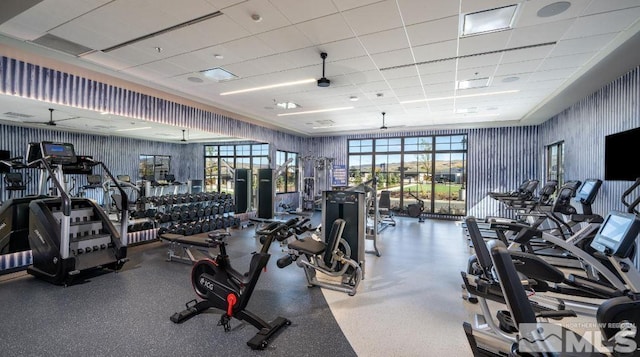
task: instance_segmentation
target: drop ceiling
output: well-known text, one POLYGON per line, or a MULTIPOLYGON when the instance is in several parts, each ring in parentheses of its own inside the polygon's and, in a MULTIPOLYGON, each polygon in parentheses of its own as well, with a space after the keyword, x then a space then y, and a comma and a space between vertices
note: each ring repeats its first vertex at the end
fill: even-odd
MULTIPOLYGON (((347 133, 377 132, 382 124, 382 112, 386 112, 385 123, 391 130, 411 130, 435 128, 526 125, 540 123, 639 64, 637 47, 640 24, 640 0, 507 1, 503 0, 264 0, 113 0, 34 0, 23 2, 13 0, 0 4, 0 43, 101 72, 237 114, 239 118, 303 136, 341 135, 347 133), (510 29, 471 36, 460 36, 464 14, 513 5, 518 5, 510 29), (214 81, 202 72, 218 67, 236 76, 232 80, 214 81), (309 79, 306 83, 227 95, 221 93, 309 79), (316 80, 322 77, 322 52, 327 53, 324 76, 332 82, 328 88, 317 87, 316 80), (297 108, 285 109, 277 103, 296 103, 297 108), (473 83, 472 88, 463 89, 462 81, 473 83)), ((0 113, 8 112, 0 100, 0 113)))

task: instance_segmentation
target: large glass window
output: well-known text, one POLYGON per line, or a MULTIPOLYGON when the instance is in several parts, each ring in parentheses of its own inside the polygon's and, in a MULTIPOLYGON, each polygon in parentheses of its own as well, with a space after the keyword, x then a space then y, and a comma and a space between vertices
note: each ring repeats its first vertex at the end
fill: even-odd
POLYGON ((564 157, 563 142, 559 142, 546 146, 547 170, 547 180, 557 180, 559 188, 563 183, 563 165, 564 157))
POLYGON ((205 157, 205 192, 222 192, 233 193, 234 189, 234 185, 232 172, 236 169, 250 169, 252 172, 252 203, 255 199, 257 170, 261 168, 269 168, 269 144, 239 144, 207 145, 204 147, 205 157))
POLYGON ((453 215, 466 215, 465 199, 467 135, 448 135, 446 136, 425 136, 419 137, 349 140, 348 149, 349 184, 353 186, 366 181, 375 175, 378 179, 378 191, 389 190, 393 207, 400 210, 406 210, 408 205, 422 201, 424 205, 424 212, 431 213, 453 215))
POLYGON ((276 193, 288 193, 297 192, 298 188, 298 154, 293 152, 281 151, 276 151, 276 168, 279 168, 285 166, 276 179, 276 193))

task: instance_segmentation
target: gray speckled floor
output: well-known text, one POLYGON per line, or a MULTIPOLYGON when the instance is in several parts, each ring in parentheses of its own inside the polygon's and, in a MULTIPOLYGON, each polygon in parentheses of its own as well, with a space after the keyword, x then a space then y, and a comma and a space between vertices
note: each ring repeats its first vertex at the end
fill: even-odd
MULTIPOLYGON (((384 230, 378 242, 382 257, 366 254, 366 276, 354 298, 338 292, 307 287, 303 271, 294 265, 279 270, 274 263, 281 256, 280 247, 274 244, 267 272, 261 276, 248 308, 268 321, 280 315, 293 321, 271 343, 266 351, 251 351, 245 344, 257 331, 254 326, 232 319, 232 330, 226 334, 217 324, 220 312, 214 309, 178 325, 169 321, 170 314, 183 309, 184 303, 195 297, 189 278, 190 267, 185 264, 165 261, 166 245, 158 242, 130 248, 130 260, 120 272, 90 277, 87 282, 65 288, 40 281, 22 272, 0 277, 0 300, 2 307, 0 330, 0 356, 177 356, 242 355, 287 356, 471 356, 462 328, 462 322, 469 319, 470 312, 461 299, 460 271, 465 269, 470 252, 460 227, 454 222, 430 220, 420 224, 413 218, 397 218, 398 226, 384 230)), ((251 252, 257 249, 253 228, 233 232, 229 249, 233 265, 243 271, 247 270, 251 252)))

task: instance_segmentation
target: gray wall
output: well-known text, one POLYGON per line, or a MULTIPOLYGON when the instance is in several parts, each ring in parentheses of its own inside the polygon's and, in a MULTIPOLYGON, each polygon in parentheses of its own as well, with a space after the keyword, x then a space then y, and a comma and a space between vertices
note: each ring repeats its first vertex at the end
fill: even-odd
MULTIPOLYGON (((587 178, 595 178, 604 180, 604 148, 605 136, 622 131, 640 127, 640 66, 628 73, 567 109, 550 120, 539 126, 538 164, 541 169, 540 175, 544 175, 544 166, 545 146, 560 141, 564 141, 565 153, 564 176, 566 180, 576 179, 582 181, 587 178)), ((630 186, 631 182, 625 181, 605 181, 593 206, 594 213, 605 215, 611 210, 624 210, 620 200, 622 193, 630 186)), ((638 160, 635 152, 630 152, 628 157, 621 158, 627 165, 638 165, 638 160)))

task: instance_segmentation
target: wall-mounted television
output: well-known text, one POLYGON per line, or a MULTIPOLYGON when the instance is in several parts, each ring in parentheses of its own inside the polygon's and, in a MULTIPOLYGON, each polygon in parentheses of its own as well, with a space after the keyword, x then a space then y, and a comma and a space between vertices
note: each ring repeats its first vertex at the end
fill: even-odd
POLYGON ((632 160, 627 159, 637 151, 637 145, 640 140, 640 127, 630 130, 609 135, 605 137, 605 180, 635 181, 640 175, 640 165, 638 165, 632 160))

